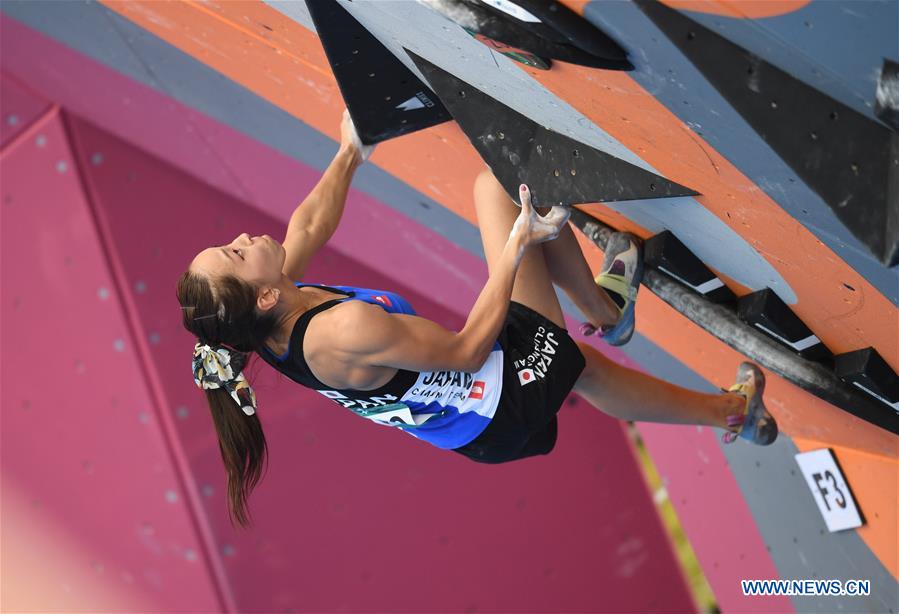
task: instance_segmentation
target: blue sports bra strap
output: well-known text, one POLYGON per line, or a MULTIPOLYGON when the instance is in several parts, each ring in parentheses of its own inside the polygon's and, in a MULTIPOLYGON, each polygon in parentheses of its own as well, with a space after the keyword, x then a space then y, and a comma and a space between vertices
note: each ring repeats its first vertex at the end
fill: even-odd
POLYGON ((346 295, 347 298, 355 297, 356 292, 349 292, 332 287, 319 284, 311 284, 299 282, 299 287, 313 287, 326 290, 333 293, 346 295))

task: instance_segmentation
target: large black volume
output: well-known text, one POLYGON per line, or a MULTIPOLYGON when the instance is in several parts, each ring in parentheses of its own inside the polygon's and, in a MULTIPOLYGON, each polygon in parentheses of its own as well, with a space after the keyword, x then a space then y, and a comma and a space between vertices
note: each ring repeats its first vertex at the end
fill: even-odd
POLYGON ((635 0, 642 10, 690 60, 704 76, 776 152, 833 210, 844 225, 886 265, 893 266, 899 259, 899 136, 890 128, 863 115, 656 0, 635 0))
POLYGON ((364 144, 373 144, 451 120, 450 114, 432 91, 335 0, 306 0, 306 4, 360 138, 364 144))
POLYGON ((435 90, 463 131, 507 192, 517 200, 519 184, 524 183, 530 187, 534 207, 696 195, 694 191, 566 136, 545 128, 528 118, 410 51, 406 51, 435 90))

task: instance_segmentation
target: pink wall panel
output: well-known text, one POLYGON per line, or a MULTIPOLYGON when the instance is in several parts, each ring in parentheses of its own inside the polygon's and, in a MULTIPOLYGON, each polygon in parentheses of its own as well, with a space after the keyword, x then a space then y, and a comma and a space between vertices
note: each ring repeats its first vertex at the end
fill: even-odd
MULTIPOLYGON (((4 70, 43 96, 56 102, 72 113, 84 118, 160 157, 216 188, 258 206, 267 207, 283 194, 283 186, 291 183, 289 159, 228 126, 215 121, 162 93, 102 65, 0 13, 0 27, 4 35, 0 39, 4 70), (281 161, 274 167, 262 163, 263 159, 281 161)), ((289 215, 296 203, 284 203, 274 212, 289 215)))
MULTIPOLYGON (((637 429, 652 457, 673 506, 722 611, 744 611, 748 598, 741 593, 739 578, 779 578, 780 574, 770 556, 738 484, 717 441, 721 431, 700 426, 638 422, 637 429)), ((751 597, 752 612, 791 612, 796 610, 789 598, 784 596, 760 597, 751 597)), ((619 350, 601 343, 592 344, 622 365, 642 371, 647 371, 619 350)), ((577 323, 572 318, 566 318, 569 330, 576 330, 577 323)))
MULTIPOLYGON (((770 556, 738 484, 717 441, 720 431, 704 427, 638 422, 637 428, 654 462, 681 523, 722 611, 740 611, 746 609, 747 599, 740 589, 739 578, 779 578, 780 574, 770 556)), ((791 612, 795 610, 788 596, 760 597, 751 598, 753 612, 791 612)), ((618 349, 591 339, 591 344, 606 355, 629 368, 647 371, 618 349)), ((566 316, 568 330, 577 330, 578 321, 566 316)))
POLYGON ((122 297, 109 270, 59 115, 54 112, 31 126, 14 145, 3 150, 0 171, 2 178, 2 315, 2 428, 3 610, 8 611, 70 611, 74 605, 85 611, 145 609, 152 612, 177 608, 210 612, 219 602, 185 498, 181 477, 172 465, 153 400, 135 355, 129 325, 123 314, 122 297), (25 524, 15 523, 28 512, 24 502, 31 507, 25 524), (35 541, 21 539, 23 535, 35 535, 35 541))
POLYGON ((792 612, 796 609, 788 596, 747 597, 741 591, 739 579, 782 577, 766 548, 761 534, 717 440, 721 431, 705 427, 640 423, 639 430, 657 465, 677 514, 694 550, 722 611, 746 611, 750 605, 753 612, 792 612))
MULTIPOLYGON (((559 447, 551 456, 498 467, 478 465, 451 453, 439 451, 402 433, 371 424, 281 377, 263 364, 251 372, 272 454, 270 470, 251 501, 258 525, 249 533, 235 533, 227 523, 224 505, 224 475, 207 409, 187 370, 193 339, 180 329, 180 312, 174 298, 174 281, 199 249, 231 240, 239 232, 282 234, 284 224, 84 122, 72 121, 73 134, 102 228, 111 241, 110 255, 130 294, 146 356, 190 472, 200 493, 213 556, 220 556, 240 609, 327 611, 499 610, 504 611, 687 610, 693 607, 620 425, 578 401, 563 410, 559 447)), ((464 317, 453 306, 472 304, 486 271, 439 237, 430 239, 433 251, 411 257, 403 236, 428 232, 353 191, 341 235, 347 253, 327 248, 316 261, 307 279, 390 288, 405 294, 422 313, 449 326, 460 326, 464 317), (382 245, 376 239, 385 235, 395 240, 382 245)), ((315 172, 295 165, 296 176, 315 172)))

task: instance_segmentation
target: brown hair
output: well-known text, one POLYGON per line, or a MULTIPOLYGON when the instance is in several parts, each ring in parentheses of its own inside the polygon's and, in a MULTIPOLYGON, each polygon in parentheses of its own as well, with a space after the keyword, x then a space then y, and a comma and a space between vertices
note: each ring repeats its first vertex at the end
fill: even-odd
MULTIPOLYGON (((203 343, 213 346, 226 346, 232 353, 232 361, 238 369, 249 361, 249 353, 261 351, 265 341, 275 330, 277 323, 275 315, 268 313, 261 315, 256 311, 257 288, 233 276, 224 276, 212 279, 188 271, 180 277, 177 287, 177 298, 182 307, 183 326, 203 343)), ((245 528, 251 525, 248 516, 247 498, 261 478, 263 464, 267 457, 267 446, 258 413, 247 416, 224 388, 204 390, 218 437, 220 451, 228 474, 229 515, 233 526, 235 518, 239 525, 245 528)))

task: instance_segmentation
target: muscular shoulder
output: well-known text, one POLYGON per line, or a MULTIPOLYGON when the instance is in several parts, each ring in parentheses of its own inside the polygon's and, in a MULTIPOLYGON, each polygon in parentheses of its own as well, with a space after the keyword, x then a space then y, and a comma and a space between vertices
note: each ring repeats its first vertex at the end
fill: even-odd
POLYGON ((351 300, 340 304, 328 312, 328 324, 333 327, 335 333, 355 333, 374 322, 381 320, 383 316, 387 315, 382 308, 359 300, 351 300))
POLYGON ((347 388, 365 390, 376 388, 387 382, 396 373, 395 369, 367 364, 368 347, 380 343, 370 339, 366 332, 383 330, 384 326, 378 318, 389 316, 379 307, 358 301, 347 301, 329 309, 313 318, 304 337, 303 352, 308 366, 320 381, 337 389, 347 388))
POLYGON ((319 341, 318 348, 325 349, 330 357, 347 365, 388 367, 416 371, 451 370, 477 370, 484 361, 474 355, 462 341, 461 335, 447 330, 438 324, 419 316, 387 313, 381 307, 358 301, 344 303, 326 312, 329 316, 316 322, 316 337, 319 341))
POLYGON ((307 330, 307 338, 311 337, 312 345, 320 347, 325 344, 335 350, 353 351, 361 345, 364 347, 372 332, 377 330, 384 326, 384 318, 389 316, 380 307, 366 303, 362 301, 352 300, 340 304, 324 312, 314 319, 307 330))

